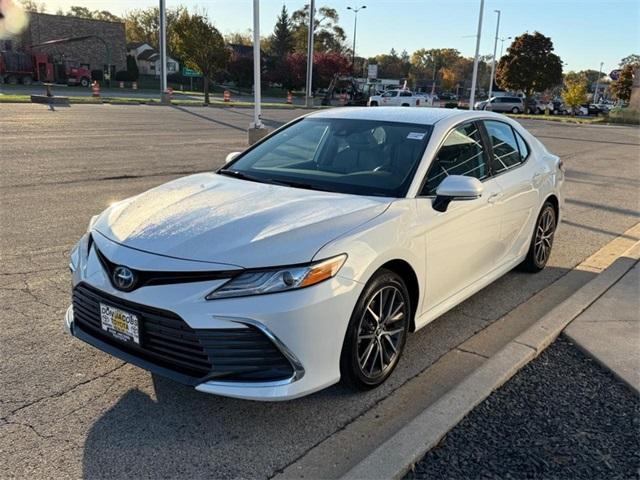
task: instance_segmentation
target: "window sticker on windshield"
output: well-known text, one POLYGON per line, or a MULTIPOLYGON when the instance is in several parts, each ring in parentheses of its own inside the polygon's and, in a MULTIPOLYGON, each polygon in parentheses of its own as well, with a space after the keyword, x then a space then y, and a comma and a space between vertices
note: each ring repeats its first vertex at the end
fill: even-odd
POLYGON ((424 138, 425 134, 426 133, 416 132, 411 132, 407 135, 407 139, 421 140, 424 138))

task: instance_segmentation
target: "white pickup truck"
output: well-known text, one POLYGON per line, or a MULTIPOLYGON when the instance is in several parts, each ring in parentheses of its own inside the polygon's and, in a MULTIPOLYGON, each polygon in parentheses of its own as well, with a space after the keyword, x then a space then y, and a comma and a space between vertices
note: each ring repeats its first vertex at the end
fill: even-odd
POLYGON ((417 95, 408 90, 396 89, 398 90, 389 90, 379 95, 375 95, 370 97, 367 104, 369 106, 407 106, 411 107, 426 106, 430 106, 430 100, 428 97, 421 95, 417 95))

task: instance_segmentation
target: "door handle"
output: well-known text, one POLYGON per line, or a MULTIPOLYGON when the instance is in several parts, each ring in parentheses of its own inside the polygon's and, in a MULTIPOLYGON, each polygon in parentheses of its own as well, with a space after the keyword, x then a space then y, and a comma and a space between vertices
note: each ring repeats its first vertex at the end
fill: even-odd
POLYGON ((494 204, 495 203, 499 200, 502 195, 499 193, 494 193, 488 197, 488 203, 494 204))

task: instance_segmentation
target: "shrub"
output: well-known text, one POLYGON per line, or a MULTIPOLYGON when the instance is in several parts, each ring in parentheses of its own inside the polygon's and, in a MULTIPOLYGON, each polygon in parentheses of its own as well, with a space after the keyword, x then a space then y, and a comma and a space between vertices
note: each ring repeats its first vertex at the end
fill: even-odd
POLYGON ((627 124, 636 125, 640 125, 640 110, 628 108, 617 108, 612 110, 608 113, 606 117, 606 121, 610 123, 627 124))
POLYGON ((458 102, 454 102, 452 101, 450 102, 446 102, 444 106, 444 108, 458 108, 458 102))
POLYGON ((115 76, 115 80, 118 81, 132 81, 131 77, 130 72, 129 72, 125 70, 121 70, 116 72, 115 76))

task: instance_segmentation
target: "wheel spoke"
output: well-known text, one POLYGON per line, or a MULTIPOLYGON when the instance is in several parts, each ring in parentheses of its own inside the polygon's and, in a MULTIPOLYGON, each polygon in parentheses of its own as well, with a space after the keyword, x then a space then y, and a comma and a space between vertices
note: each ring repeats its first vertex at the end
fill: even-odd
POLYGON ((367 308, 367 313, 368 311, 375 320, 377 325, 380 321, 380 317, 372 310, 371 305, 368 305, 367 308))
POLYGON ((366 349, 362 356, 359 359, 362 370, 366 367, 366 364, 370 356, 376 341, 375 339, 372 339, 366 349), (365 357, 363 361, 362 357, 365 357))
POLYGON ((380 371, 383 372, 385 367, 384 361, 384 357, 382 344, 379 339, 378 341, 378 345, 379 347, 378 352, 379 350, 380 367, 380 371))
POLYGON ((403 328, 397 328, 399 329, 391 330, 387 330, 382 332, 382 335, 393 336, 403 331, 405 329, 403 328))
MULTIPOLYGON (((391 348, 394 355, 397 353, 397 350, 393 342, 389 336, 385 335, 381 338, 385 339, 388 344, 391 348)), ((389 359, 390 358, 393 356, 389 355, 389 359)))

